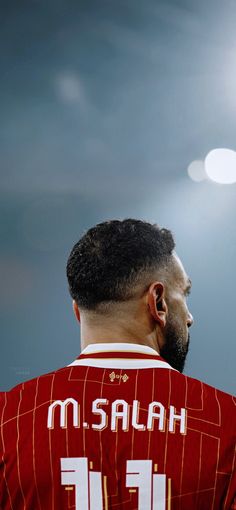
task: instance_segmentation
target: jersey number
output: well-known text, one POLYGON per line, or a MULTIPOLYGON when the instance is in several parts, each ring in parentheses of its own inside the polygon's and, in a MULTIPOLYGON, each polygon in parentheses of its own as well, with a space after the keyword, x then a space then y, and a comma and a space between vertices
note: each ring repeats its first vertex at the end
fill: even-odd
MULTIPOLYGON (((102 473, 89 470, 88 463, 88 458, 84 457, 73 458, 61 458, 61 485, 74 486, 75 490, 75 510, 103 510, 103 500, 104 502, 104 507, 108 508, 106 499, 107 497, 106 491, 104 492, 102 481, 102 473)), ((130 492, 135 492, 138 488, 138 510, 166 510, 166 475, 162 474, 153 474, 153 462, 150 460, 127 460, 126 465, 126 487, 130 488, 130 492)))

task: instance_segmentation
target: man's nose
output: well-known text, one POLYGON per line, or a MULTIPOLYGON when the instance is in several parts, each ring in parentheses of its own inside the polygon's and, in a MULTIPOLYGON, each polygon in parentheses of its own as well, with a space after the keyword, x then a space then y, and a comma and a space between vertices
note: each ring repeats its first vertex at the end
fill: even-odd
POLYGON ((194 322, 194 319, 191 313, 189 311, 188 316, 187 326, 190 327, 191 327, 194 322))

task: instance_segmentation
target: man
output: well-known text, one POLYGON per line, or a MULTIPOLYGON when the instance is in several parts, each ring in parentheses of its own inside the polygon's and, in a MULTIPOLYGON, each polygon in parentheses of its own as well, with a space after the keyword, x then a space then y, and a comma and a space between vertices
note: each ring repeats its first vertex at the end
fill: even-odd
POLYGON ((76 510, 236 510, 235 436, 236 424, 236 402, 233 397, 201 382, 182 374, 189 345, 189 329, 194 321, 186 302, 191 283, 176 252, 173 237, 170 231, 140 220, 128 219, 104 222, 87 231, 73 248, 67 263, 67 276, 75 314, 80 323, 82 352, 78 358, 66 367, 18 385, 10 391, 1 394, 0 407, 1 426, 0 447, 0 501, 2 510, 63 510, 72 508, 76 510))

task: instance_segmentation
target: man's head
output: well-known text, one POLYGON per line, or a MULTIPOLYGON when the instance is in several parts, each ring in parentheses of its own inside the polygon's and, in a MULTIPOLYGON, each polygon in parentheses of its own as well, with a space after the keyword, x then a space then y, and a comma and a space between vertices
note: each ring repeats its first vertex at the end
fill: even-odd
POLYGON ((188 329, 193 320, 186 303, 186 297, 190 287, 190 282, 180 260, 174 251, 175 243, 171 232, 157 225, 134 219, 126 219, 121 221, 117 220, 103 222, 88 230, 72 249, 67 264, 67 275, 70 294, 73 299, 74 309, 78 319, 79 314, 99 320, 104 324, 109 323, 115 326, 120 320, 122 324, 127 324, 127 330, 132 337, 132 323, 134 326, 134 342, 137 331, 142 331, 144 335, 143 342, 154 347, 173 367, 182 372, 189 345, 189 334, 188 329))

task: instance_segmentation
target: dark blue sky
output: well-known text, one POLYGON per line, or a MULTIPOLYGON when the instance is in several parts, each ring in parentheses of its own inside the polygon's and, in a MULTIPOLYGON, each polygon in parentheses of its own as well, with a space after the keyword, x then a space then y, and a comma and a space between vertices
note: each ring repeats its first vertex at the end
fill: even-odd
POLYGON ((79 353, 79 330, 73 318, 65 276, 66 259, 72 246, 87 227, 104 219, 128 216, 147 219, 173 229, 178 251, 194 283, 190 302, 195 321, 186 373, 233 393, 235 382, 233 359, 235 352, 234 310, 235 304, 235 237, 236 185, 222 186, 206 181, 196 184, 188 178, 187 167, 192 160, 204 158, 212 148, 225 147, 236 150, 236 38, 235 34, 236 4, 234 0, 220 1, 105 1, 33 0, 29 2, 1 2, 0 31, 0 152, 0 199, 1 351, 1 388, 7 388, 22 380, 69 363, 79 353))

